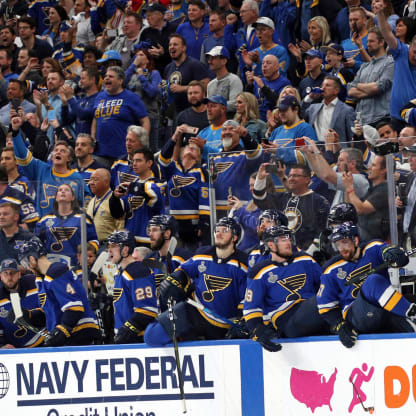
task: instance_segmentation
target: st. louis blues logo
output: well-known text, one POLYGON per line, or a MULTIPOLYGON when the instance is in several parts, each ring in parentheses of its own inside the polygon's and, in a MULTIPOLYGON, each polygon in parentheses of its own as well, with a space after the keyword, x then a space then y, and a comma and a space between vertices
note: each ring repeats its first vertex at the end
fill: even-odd
POLYGON ((301 295, 297 292, 305 285, 306 279, 306 274, 300 274, 281 279, 277 283, 287 290, 290 294, 286 297, 286 301, 295 301, 301 298, 301 295))
POLYGON ((59 252, 62 251, 63 247, 62 241, 70 240, 74 235, 78 229, 78 227, 51 227, 50 230, 51 234, 52 234, 56 241, 55 243, 51 244, 51 250, 55 252, 59 252))
POLYGON ((196 181, 196 177, 185 177, 177 175, 172 176, 172 182, 173 188, 170 189, 170 194, 171 196, 176 198, 181 196, 182 192, 180 188, 191 185, 192 184, 196 181))
POLYGON ((216 276, 205 274, 203 274, 204 280, 207 290, 202 293, 203 299, 207 302, 211 302, 214 298, 214 292, 221 291, 227 288, 233 279, 220 276, 216 276))

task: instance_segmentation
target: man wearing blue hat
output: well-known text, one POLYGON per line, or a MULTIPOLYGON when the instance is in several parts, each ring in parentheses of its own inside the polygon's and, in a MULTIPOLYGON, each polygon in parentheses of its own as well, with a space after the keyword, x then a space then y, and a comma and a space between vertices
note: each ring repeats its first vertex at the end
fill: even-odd
POLYGON ((35 324, 40 327, 45 326, 45 317, 40 308, 39 298, 34 275, 28 275, 22 276, 17 263, 15 259, 8 258, 2 261, 0 267, 0 276, 2 284, 0 288, 0 298, 3 299, 0 311, 0 348, 7 349, 19 347, 35 347, 39 345, 44 341, 41 335, 14 323, 15 318, 10 297, 10 293, 18 293, 20 298, 20 304, 23 312, 23 316, 30 317, 32 310, 36 310, 37 318, 35 324))
POLYGON ((223 96, 227 101, 227 112, 235 113, 235 103, 237 95, 243 92, 243 84, 238 76, 229 72, 226 66, 230 56, 228 50, 223 46, 216 46, 207 53, 207 60, 211 71, 215 73, 216 77, 209 82, 207 88, 207 97, 218 95, 223 96))
POLYGON ((322 65, 324 56, 322 52, 317 49, 309 49, 305 54, 305 65, 308 75, 304 78, 302 80, 299 85, 300 95, 302 99, 308 94, 309 89, 320 88, 321 85, 324 79, 327 74, 322 71, 322 65))

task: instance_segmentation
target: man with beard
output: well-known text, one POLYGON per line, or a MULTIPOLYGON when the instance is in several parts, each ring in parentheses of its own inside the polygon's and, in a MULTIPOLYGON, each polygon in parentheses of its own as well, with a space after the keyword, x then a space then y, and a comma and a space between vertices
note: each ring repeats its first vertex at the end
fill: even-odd
MULTIPOLYGON (((96 318, 90 307, 85 289, 82 284, 81 271, 70 270, 67 265, 59 262, 51 263, 46 256, 46 250, 38 238, 34 236, 30 241, 26 241, 21 247, 19 253, 19 260, 22 266, 37 276, 36 283, 42 308, 46 317, 46 327, 48 331, 48 335, 44 342, 44 346, 81 345, 88 345, 100 340, 101 336, 96 318)), ((34 317, 29 317, 30 323, 34 323, 34 317)))
POLYGON ((181 35, 175 34, 171 34, 169 41, 169 52, 172 62, 168 65, 166 67, 163 73, 163 78, 167 80, 169 84, 169 90, 175 105, 176 112, 178 113, 188 107, 188 105, 186 93, 190 82, 194 80, 198 80, 202 82, 206 88, 209 78, 207 68, 199 61, 187 55, 186 50, 186 41, 181 35))
POLYGON ((45 326, 45 318, 43 312, 39 311, 40 306, 36 284, 34 275, 28 275, 22 276, 16 261, 17 260, 8 258, 2 261, 0 268, 0 276, 2 284, 0 287, 0 299, 2 299, 2 312, 9 312, 0 314, 0 348, 5 349, 17 348, 21 347, 28 348, 39 346, 43 341, 43 336, 14 323, 14 315, 10 298, 11 293, 18 293, 20 298, 20 304, 25 317, 31 314, 33 310, 38 310, 38 320, 37 324, 40 326, 45 326))
POLYGON ((321 268, 311 257, 296 249, 292 236, 292 232, 284 225, 269 227, 263 234, 263 240, 270 252, 270 260, 266 260, 256 264, 248 274, 246 294, 244 304, 243 315, 253 340, 257 341, 268 351, 279 351, 281 346, 272 342, 271 339, 276 337, 276 329, 280 337, 295 337, 325 334, 327 325, 318 313, 315 295, 320 283, 321 268), (269 325, 264 325, 264 317, 271 321, 269 325))
POLYGON ((245 128, 241 126, 234 120, 227 120, 223 125, 221 135, 222 146, 221 153, 211 156, 209 165, 213 172, 213 183, 215 188, 216 208, 218 212, 217 215, 223 216, 228 208, 228 197, 231 188, 232 194, 234 195, 244 203, 252 198, 249 186, 250 175, 257 170, 263 159, 263 151, 258 142, 252 139, 245 128), (240 140, 244 144, 244 149, 240 144, 240 140))
POLYGON ((134 180, 120 183, 118 187, 114 189, 109 201, 110 211, 112 216, 117 219, 125 218, 125 228, 135 235, 137 243, 141 245, 150 245, 150 239, 147 235, 146 230, 148 219, 155 215, 164 213, 165 197, 165 182, 159 182, 154 176, 152 170, 152 166, 154 162, 153 155, 149 148, 143 148, 135 151, 133 158, 133 169, 138 178, 134 180))
POLYGON ((257 206, 262 209, 277 209, 282 211, 287 217, 289 222, 288 227, 296 238, 297 245, 303 250, 307 251, 313 244, 314 239, 325 229, 329 210, 329 203, 323 196, 309 189, 309 185, 311 178, 311 170, 305 165, 293 165, 290 170, 288 177, 285 176, 281 179, 288 191, 284 192, 277 192, 273 194, 267 194, 266 189, 266 170, 267 164, 262 164, 259 169, 254 187, 253 197, 257 206))
POLYGON ((387 267, 403 267, 408 264, 409 260, 405 251, 397 246, 389 246, 381 241, 375 240, 368 243, 361 243, 357 227, 350 223, 344 223, 334 228, 330 237, 339 252, 338 256, 333 257, 327 264, 321 278, 321 285, 317 295, 318 311, 330 326, 331 332, 338 335, 341 342, 345 347, 350 348, 355 345, 358 333, 403 332, 415 332, 416 310, 416 305, 411 303, 392 287, 389 278, 387 267), (366 279, 351 284, 350 280, 372 270, 385 262, 385 268, 369 275, 366 279))
MULTIPOLYGON (((178 225, 174 217, 167 215, 156 215, 150 219, 147 225, 147 233, 150 238, 150 247, 153 251, 146 257, 165 263, 168 273, 171 273, 183 264, 187 260, 191 257, 191 253, 187 250, 176 246, 174 253, 169 253, 168 250, 172 237, 176 237, 178 225)), ((155 274, 157 288, 163 275, 160 274, 155 274)))
POLYGON ((357 104, 355 110, 361 113, 362 125, 369 124, 376 125, 376 123, 390 116, 390 97, 393 83, 394 61, 392 57, 386 54, 384 39, 379 29, 375 27, 368 30, 368 41, 367 45, 369 54, 373 57, 371 60, 362 64, 353 81, 347 84, 348 96, 354 99, 357 104))
MULTIPOLYGON (((196 254, 178 268, 161 283, 159 287, 160 302, 163 307, 170 298, 178 302, 173 308, 176 319, 176 335, 185 341, 202 337, 206 339, 223 339, 230 325, 218 317, 197 309, 184 301, 190 294, 197 301, 222 317, 230 319, 241 314, 242 303, 246 286, 247 266, 247 255, 235 248, 241 234, 241 229, 237 222, 230 218, 223 218, 215 225, 215 245, 200 248, 196 254), (194 289, 191 293, 190 288, 193 283, 194 289)), ((171 325, 167 310, 157 317, 157 322, 152 323, 147 327, 144 337, 146 343, 151 346, 161 346, 171 342, 172 336, 171 325)))
POLYGON ((270 260, 271 256, 270 251, 265 243, 263 239, 264 232, 269 228, 273 226, 282 226, 280 225, 288 226, 288 220, 285 214, 279 210, 271 209, 266 209, 258 216, 257 235, 260 242, 258 247, 252 250, 249 254, 249 270, 256 264, 262 261, 266 260, 270 260))
POLYGON ((119 266, 119 272, 115 277, 113 293, 114 317, 114 326, 115 332, 114 343, 119 344, 143 342, 143 336, 146 326, 156 318, 158 312, 155 281, 152 271, 140 262, 135 260, 132 254, 135 247, 135 239, 133 234, 126 230, 112 232, 108 239, 108 247, 109 261, 119 266))
MULTIPOLYGON (((206 93, 204 84, 200 81, 192 81, 188 84, 187 95, 187 99, 190 106, 181 112, 179 114, 176 122, 178 126, 185 124, 192 127, 197 127, 199 131, 203 130, 205 128, 209 125, 207 114, 207 105, 202 102, 204 98, 206 93)), ((187 134, 188 138, 193 135, 187 134)))

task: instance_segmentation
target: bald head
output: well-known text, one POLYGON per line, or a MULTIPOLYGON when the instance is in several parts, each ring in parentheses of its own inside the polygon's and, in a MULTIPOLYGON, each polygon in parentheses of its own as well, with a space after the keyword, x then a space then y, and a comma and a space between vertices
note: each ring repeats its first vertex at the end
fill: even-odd
POLYGON ((268 54, 263 58, 262 63, 262 68, 263 76, 268 80, 273 80, 279 77, 279 59, 274 55, 268 54))
POLYGON ((89 185, 91 190, 94 195, 98 197, 102 197, 109 190, 110 186, 110 178, 111 180, 110 172, 106 169, 100 168, 95 170, 92 174, 90 178, 89 185))

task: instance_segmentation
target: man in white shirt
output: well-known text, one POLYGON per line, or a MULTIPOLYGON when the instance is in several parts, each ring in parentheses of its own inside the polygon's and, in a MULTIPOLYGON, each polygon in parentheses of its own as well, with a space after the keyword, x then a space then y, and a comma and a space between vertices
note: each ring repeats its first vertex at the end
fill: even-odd
POLYGON ((305 120, 314 126, 319 142, 325 143, 325 137, 331 130, 335 130, 339 137, 339 142, 342 148, 347 147, 352 138, 353 134, 351 128, 354 124, 355 116, 354 110, 349 106, 339 100, 338 95, 342 89, 342 85, 338 77, 334 76, 326 76, 321 86, 323 99, 321 103, 311 104, 305 114, 305 120))

